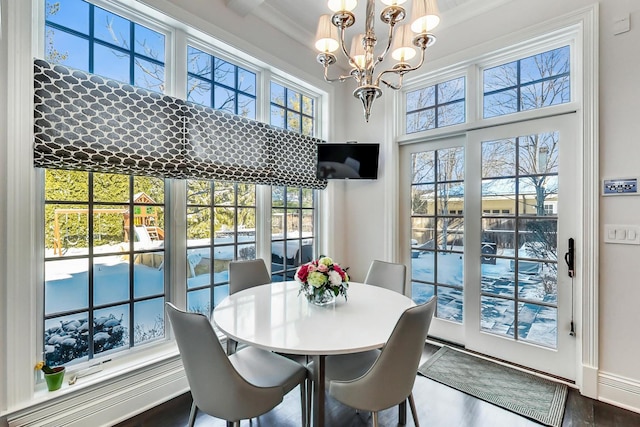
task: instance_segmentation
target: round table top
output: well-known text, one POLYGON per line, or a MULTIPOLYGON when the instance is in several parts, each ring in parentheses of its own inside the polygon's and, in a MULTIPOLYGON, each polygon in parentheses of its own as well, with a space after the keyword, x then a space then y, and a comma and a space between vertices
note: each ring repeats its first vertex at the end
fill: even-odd
POLYGON ((324 306, 317 306, 308 302, 303 294, 299 294, 300 284, 292 282, 276 282, 247 289, 227 297, 215 307, 212 318, 215 325, 226 335, 234 340, 268 350, 303 355, 323 355, 353 353, 382 347, 389 337, 398 319, 405 310, 415 304, 410 298, 385 288, 353 282, 349 282, 348 301, 339 295, 334 303, 324 306))

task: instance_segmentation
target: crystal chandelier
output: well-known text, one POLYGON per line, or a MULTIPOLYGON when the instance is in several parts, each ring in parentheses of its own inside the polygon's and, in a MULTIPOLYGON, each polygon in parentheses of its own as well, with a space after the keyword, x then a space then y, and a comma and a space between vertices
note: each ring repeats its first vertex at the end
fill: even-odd
POLYGON ((317 57, 318 62, 324 66, 324 77, 327 82, 344 81, 349 78, 354 78, 358 85, 352 94, 363 103, 365 120, 369 121, 372 104, 382 93, 380 82, 397 91, 401 88, 404 75, 421 67, 424 62, 425 50, 437 40, 431 32, 439 23, 437 0, 413 0, 412 13, 412 23, 400 26, 396 32, 395 26, 405 18, 406 12, 401 5, 407 0, 381 0, 386 6, 380 14, 380 20, 389 26, 385 49, 378 56, 374 51, 377 40, 374 29, 375 0, 366 0, 365 32, 354 36, 348 51, 345 41, 345 30, 355 24, 355 16, 353 12, 357 4, 357 0, 328 0, 328 7, 333 11, 333 15, 324 15, 320 17, 316 37, 315 47, 320 51, 317 57), (334 53, 338 49, 342 50, 351 68, 349 74, 329 79, 329 67, 338 61, 334 53), (391 68, 381 71, 375 77, 375 69, 384 59, 390 50, 393 59, 397 61, 391 68), (420 49, 420 61, 415 67, 408 63, 416 54, 416 48, 420 49), (385 74, 394 74, 398 76, 396 83, 385 80, 385 74))

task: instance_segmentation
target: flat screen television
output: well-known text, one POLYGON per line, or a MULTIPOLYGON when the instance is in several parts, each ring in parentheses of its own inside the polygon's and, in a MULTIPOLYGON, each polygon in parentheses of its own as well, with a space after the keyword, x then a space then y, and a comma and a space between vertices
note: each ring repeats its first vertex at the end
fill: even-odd
POLYGON ((379 143, 323 143, 317 145, 318 150, 317 175, 318 179, 377 179, 379 156, 379 143))

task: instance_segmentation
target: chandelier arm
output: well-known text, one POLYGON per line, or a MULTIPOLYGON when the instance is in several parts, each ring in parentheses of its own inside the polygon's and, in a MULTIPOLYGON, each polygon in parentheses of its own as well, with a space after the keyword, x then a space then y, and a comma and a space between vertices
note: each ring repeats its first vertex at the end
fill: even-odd
MULTIPOLYGON (((409 72, 414 71, 418 69, 423 65, 425 57, 425 53, 426 47, 422 47, 421 50, 421 56, 420 61, 417 65, 413 67, 409 66, 409 64, 405 63, 401 63, 397 64, 394 68, 382 71, 378 76, 375 81, 375 85, 378 86, 384 74, 391 73, 397 74, 401 76, 409 72)), ((385 82, 389 87, 389 84, 385 82)))
POLYGON ((389 31, 388 35, 387 44, 383 52, 379 55, 378 55, 374 64, 374 67, 378 65, 381 61, 382 62, 388 53, 392 45, 394 35, 395 23, 388 23, 389 27, 389 31))
MULTIPOLYGON (((345 27, 340 26, 342 27, 339 27, 340 31, 340 45, 342 52, 348 61, 350 66, 357 70, 359 72, 357 73, 362 73, 363 70, 359 67, 355 60, 351 57, 347 51, 345 41, 345 27)), ((346 78, 351 77, 349 76, 344 76, 346 80, 346 78)), ((343 81, 345 80, 340 80, 343 81)))
POLYGON ((353 74, 349 75, 341 75, 337 77, 331 78, 329 78, 328 73, 329 65, 328 65, 324 67, 324 79, 325 81, 330 83, 340 81, 338 82, 343 82, 345 81, 349 78, 353 78, 357 80, 355 76, 353 74))

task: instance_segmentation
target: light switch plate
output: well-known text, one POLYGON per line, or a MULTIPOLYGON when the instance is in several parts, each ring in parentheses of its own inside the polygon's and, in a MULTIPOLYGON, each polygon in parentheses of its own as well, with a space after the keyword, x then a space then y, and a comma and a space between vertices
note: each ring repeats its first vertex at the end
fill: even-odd
POLYGON ((640 245, 640 226, 634 225, 605 224, 604 235, 604 239, 605 243, 627 244, 634 245, 640 245))

